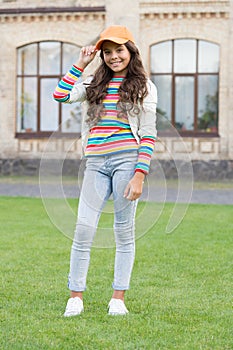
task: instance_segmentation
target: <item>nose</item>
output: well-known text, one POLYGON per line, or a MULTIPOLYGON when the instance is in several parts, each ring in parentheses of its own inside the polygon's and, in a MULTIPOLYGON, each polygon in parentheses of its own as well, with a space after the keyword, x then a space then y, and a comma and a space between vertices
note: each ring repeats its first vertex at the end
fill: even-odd
POLYGON ((117 52, 115 51, 113 51, 111 55, 111 59, 113 59, 113 60, 118 58, 117 52))

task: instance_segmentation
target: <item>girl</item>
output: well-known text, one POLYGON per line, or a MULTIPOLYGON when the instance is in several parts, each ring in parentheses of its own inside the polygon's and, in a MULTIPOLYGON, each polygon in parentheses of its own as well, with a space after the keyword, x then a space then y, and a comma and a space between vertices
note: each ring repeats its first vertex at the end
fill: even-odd
POLYGON ((156 137, 156 115, 157 89, 147 77, 137 48, 132 35, 125 26, 110 26, 102 32, 96 45, 82 48, 77 62, 59 83, 54 93, 55 101, 68 103, 87 102, 87 112, 83 121, 82 134, 84 154, 87 159, 86 168, 79 203, 77 222, 71 252, 68 286, 70 290, 70 295, 64 315, 65 317, 77 315, 84 311, 83 300, 83 292, 86 287, 86 279, 89 265, 91 245, 97 228, 99 218, 105 203, 112 193, 114 202, 114 229, 116 248, 113 288, 113 294, 108 306, 110 315, 124 315, 128 313, 124 300, 125 291, 129 289, 129 284, 135 256, 135 240, 134 233, 135 213, 138 200, 142 192, 145 175, 147 175, 156 137), (83 82, 75 84, 88 64, 92 61, 99 50, 102 62, 92 77, 83 82))

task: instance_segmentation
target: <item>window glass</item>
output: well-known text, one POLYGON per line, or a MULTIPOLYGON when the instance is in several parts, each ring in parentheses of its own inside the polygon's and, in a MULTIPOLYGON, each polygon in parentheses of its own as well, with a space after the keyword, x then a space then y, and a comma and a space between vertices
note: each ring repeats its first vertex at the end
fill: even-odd
POLYGON ((157 124, 158 130, 164 130, 168 128, 169 128, 169 126, 167 120, 171 122, 171 104, 172 100, 171 98, 172 88, 171 84, 172 80, 170 75, 161 75, 152 77, 152 80, 155 84, 158 90, 158 96, 159 94, 157 109, 157 124))
POLYGON ((78 103, 77 103, 69 105, 69 104, 62 105, 62 120, 61 131, 64 132, 80 132, 81 130, 81 105, 78 103))
POLYGON ((198 129, 203 131, 210 132, 217 132, 218 112, 218 80, 217 76, 211 75, 201 75, 198 79, 198 129))
POLYGON ((152 73, 170 73, 172 70, 172 41, 167 41, 152 46, 151 49, 151 69, 152 73))
POLYGON ((70 104, 63 105, 54 101, 52 95, 57 84, 60 79, 77 60, 81 48, 73 44, 51 41, 35 43, 22 47, 17 50, 17 60, 18 64, 17 71, 17 132, 49 132, 58 131, 60 127, 62 132, 80 132, 81 114, 81 109, 79 104, 69 105, 70 104), (59 126, 60 119, 62 125, 59 126))
MULTIPOLYGON (((220 64, 219 53, 220 48, 217 44, 201 40, 191 39, 176 39, 154 45, 151 48, 151 78, 157 86, 158 90, 158 116, 164 116, 170 120, 180 131, 197 131, 218 133, 218 98, 219 68, 220 64), (170 73, 166 71, 168 64, 163 62, 172 62, 170 73), (171 52, 171 60, 167 57, 171 52), (158 61, 161 56, 162 63, 158 61), (166 57, 167 52, 169 53, 166 57)), ((160 126, 160 130, 165 128, 160 126)))
POLYGON ((62 63, 62 74, 64 75, 78 59, 80 51, 80 48, 74 45, 64 43, 63 45, 63 49, 62 54, 63 52, 62 63))
POLYGON ((40 130, 43 131, 57 131, 58 129, 58 112, 59 104, 52 99, 52 94, 57 83, 57 79, 45 78, 41 80, 40 89, 40 130))
POLYGON ((31 44, 18 49, 18 75, 33 75, 37 74, 37 44, 31 44))
POLYGON ((39 71, 40 75, 56 75, 60 74, 60 67, 61 61, 60 63, 61 48, 61 44, 58 42, 41 42, 39 46, 40 51, 39 58, 40 56, 39 67, 39 71))
POLYGON ((18 78, 17 91, 17 131, 24 132, 32 132, 37 130, 37 78, 28 78, 22 77, 24 78, 18 78))
POLYGON ((196 72, 196 40, 190 39, 179 39, 174 41, 174 72, 177 73, 192 73, 196 72))
POLYGON ((211 72, 218 72, 219 70, 219 45, 204 41, 199 41, 199 50, 198 71, 201 72, 206 72, 204 73, 211 72))
POLYGON ((186 130, 193 130, 194 126, 194 77, 181 77, 177 76, 175 79, 175 112, 176 128, 183 131, 186 130))

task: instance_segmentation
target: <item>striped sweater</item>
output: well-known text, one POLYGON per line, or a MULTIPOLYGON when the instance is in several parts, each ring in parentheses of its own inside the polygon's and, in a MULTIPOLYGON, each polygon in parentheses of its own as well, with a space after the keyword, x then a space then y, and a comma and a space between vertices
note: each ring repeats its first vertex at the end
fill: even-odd
MULTIPOLYGON (((124 78, 120 76, 114 76, 110 82, 107 89, 107 93, 103 101, 104 108, 104 112, 97 124, 90 129, 90 133, 85 151, 85 157, 98 156, 102 156, 125 152, 138 151, 138 161, 136 165, 135 171, 143 172, 144 174, 148 174, 150 162, 154 147, 155 138, 149 135, 141 138, 139 146, 131 130, 127 116, 118 116, 118 112, 117 103, 119 99, 119 88, 124 78)), ((82 70, 74 65, 71 69, 59 83, 54 92, 54 99, 60 102, 69 102, 70 92, 73 86, 82 75, 82 70)))

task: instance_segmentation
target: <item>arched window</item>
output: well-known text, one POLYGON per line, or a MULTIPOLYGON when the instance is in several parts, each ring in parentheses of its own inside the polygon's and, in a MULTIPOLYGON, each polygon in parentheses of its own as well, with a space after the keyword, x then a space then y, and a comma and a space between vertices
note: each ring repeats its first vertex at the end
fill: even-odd
POLYGON ((80 51, 79 47, 72 44, 54 41, 44 41, 31 44, 18 48, 17 53, 17 136, 29 135, 47 136, 54 131, 65 133, 72 133, 80 132, 80 115, 81 113, 79 104, 69 105, 64 106, 58 103, 53 100, 52 94, 58 81, 72 65, 76 61, 80 51))
POLYGON ((151 46, 150 54, 151 70, 151 77, 158 89, 158 115, 164 115, 183 135, 202 134, 216 135, 218 131, 218 92, 219 70, 219 45, 207 41, 192 39, 177 39, 161 42, 151 46))

